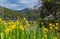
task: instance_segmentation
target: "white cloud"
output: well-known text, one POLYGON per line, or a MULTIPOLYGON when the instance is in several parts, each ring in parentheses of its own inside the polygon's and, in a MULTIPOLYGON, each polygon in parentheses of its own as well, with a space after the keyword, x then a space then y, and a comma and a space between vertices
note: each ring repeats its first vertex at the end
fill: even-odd
POLYGON ((4 6, 4 7, 16 10, 19 10, 30 7, 30 8, 34 6, 35 5, 37 5, 39 1, 37 0, 0 0, 0 6, 4 6), (15 3, 15 4, 14 5, 14 3, 15 3))
POLYGON ((2 4, 1 6, 8 8, 15 10, 21 10, 27 7, 28 6, 23 6, 19 4, 2 4))
POLYGON ((1 4, 1 6, 10 7, 14 7, 18 5, 16 4, 1 4))
POLYGON ((18 3, 34 3, 38 1, 39 0, 17 0, 18 3))
POLYGON ((39 0, 0 0, 0 3, 34 3, 38 1, 39 0))
POLYGON ((12 9, 18 6, 17 4, 1 4, 1 6, 5 6, 4 7, 12 9))
POLYGON ((8 0, 0 0, 1 5, 2 4, 7 4, 11 2, 8 0))

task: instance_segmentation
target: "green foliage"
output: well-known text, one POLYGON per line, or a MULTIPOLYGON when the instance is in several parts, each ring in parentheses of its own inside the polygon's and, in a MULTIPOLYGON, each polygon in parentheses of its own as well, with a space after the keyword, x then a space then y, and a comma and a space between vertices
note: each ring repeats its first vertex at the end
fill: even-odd
POLYGON ((38 18, 38 20, 40 23, 45 21, 44 20, 43 18, 42 18, 38 18))
POLYGON ((54 0, 47 0, 48 2, 52 2, 54 0))
POLYGON ((60 18, 59 18, 55 20, 55 22, 59 22, 60 24, 60 18))

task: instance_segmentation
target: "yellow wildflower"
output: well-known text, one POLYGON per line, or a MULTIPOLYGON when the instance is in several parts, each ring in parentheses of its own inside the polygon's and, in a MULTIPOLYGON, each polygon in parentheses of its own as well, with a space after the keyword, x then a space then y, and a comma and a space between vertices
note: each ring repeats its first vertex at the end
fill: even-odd
POLYGON ((53 37, 53 39, 59 39, 57 37, 53 37))
POLYGON ((0 17, 0 22, 2 20, 0 17))
POLYGON ((28 23, 27 19, 25 22, 28 23))
POLYGON ((35 34, 36 34, 35 30, 34 33, 35 34))
POLYGON ((35 39, 36 37, 37 36, 32 37, 35 39))
POLYGON ((58 29, 57 25, 55 28, 56 29, 58 29))
POLYGON ((6 33, 8 33, 12 31, 11 28, 6 28, 6 33))
POLYGON ((54 27, 55 27, 54 23, 53 26, 54 27))
POLYGON ((6 21, 5 23, 4 21, 4 25, 7 25, 6 21))
POLYGON ((51 31, 53 28, 53 27, 49 27, 51 31))
POLYGON ((47 37, 47 35, 44 35, 44 37, 47 37))
POLYGON ((59 26, 59 23, 56 23, 56 26, 59 26))
POLYGON ((48 29, 46 28, 44 28, 44 31, 48 32, 48 29))
POLYGON ((12 21, 8 23, 11 25, 14 25, 14 22, 12 21))
POLYGON ((19 24, 19 21, 17 19, 16 24, 19 24))
POLYGON ((24 31, 24 27, 23 26, 19 26, 20 29, 24 31))
POLYGON ((26 18, 22 18, 25 20, 26 20, 26 18))
POLYGON ((25 24, 26 22, 26 26, 29 26, 29 23, 26 19, 25 24))
POLYGON ((49 26, 53 26, 52 23, 49 23, 49 26))
POLYGON ((12 25, 11 28, 14 29, 16 28, 16 25, 12 25))
POLYGON ((6 29, 6 32, 9 32, 10 30, 11 29, 6 29))

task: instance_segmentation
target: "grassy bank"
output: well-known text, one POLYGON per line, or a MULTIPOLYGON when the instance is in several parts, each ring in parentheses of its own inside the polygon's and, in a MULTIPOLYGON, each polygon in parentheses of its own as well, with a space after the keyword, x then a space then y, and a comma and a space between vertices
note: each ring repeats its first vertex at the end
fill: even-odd
POLYGON ((46 28, 43 22, 42 22, 40 26, 43 26, 41 27, 37 27, 39 26, 37 22, 33 21, 30 22, 25 18, 19 20, 18 18, 16 21, 9 20, 11 21, 7 22, 3 20, 0 18, 0 38, 3 39, 59 39, 59 35, 57 31, 58 31, 59 27, 59 23, 56 23, 52 24, 54 23, 49 23, 48 26, 50 28, 46 28))

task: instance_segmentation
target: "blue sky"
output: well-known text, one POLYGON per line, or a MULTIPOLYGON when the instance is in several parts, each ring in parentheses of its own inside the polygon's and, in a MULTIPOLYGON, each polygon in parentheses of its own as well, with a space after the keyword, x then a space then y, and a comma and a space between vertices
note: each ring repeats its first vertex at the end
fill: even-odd
MULTIPOLYGON (((3 7, 9 8, 15 10, 21 10, 27 8, 31 8, 35 5, 39 5, 38 1, 39 3, 39 0, 0 0, 0 6, 5 6, 3 7)), ((40 1, 40 3, 41 3, 41 2, 40 1)))

